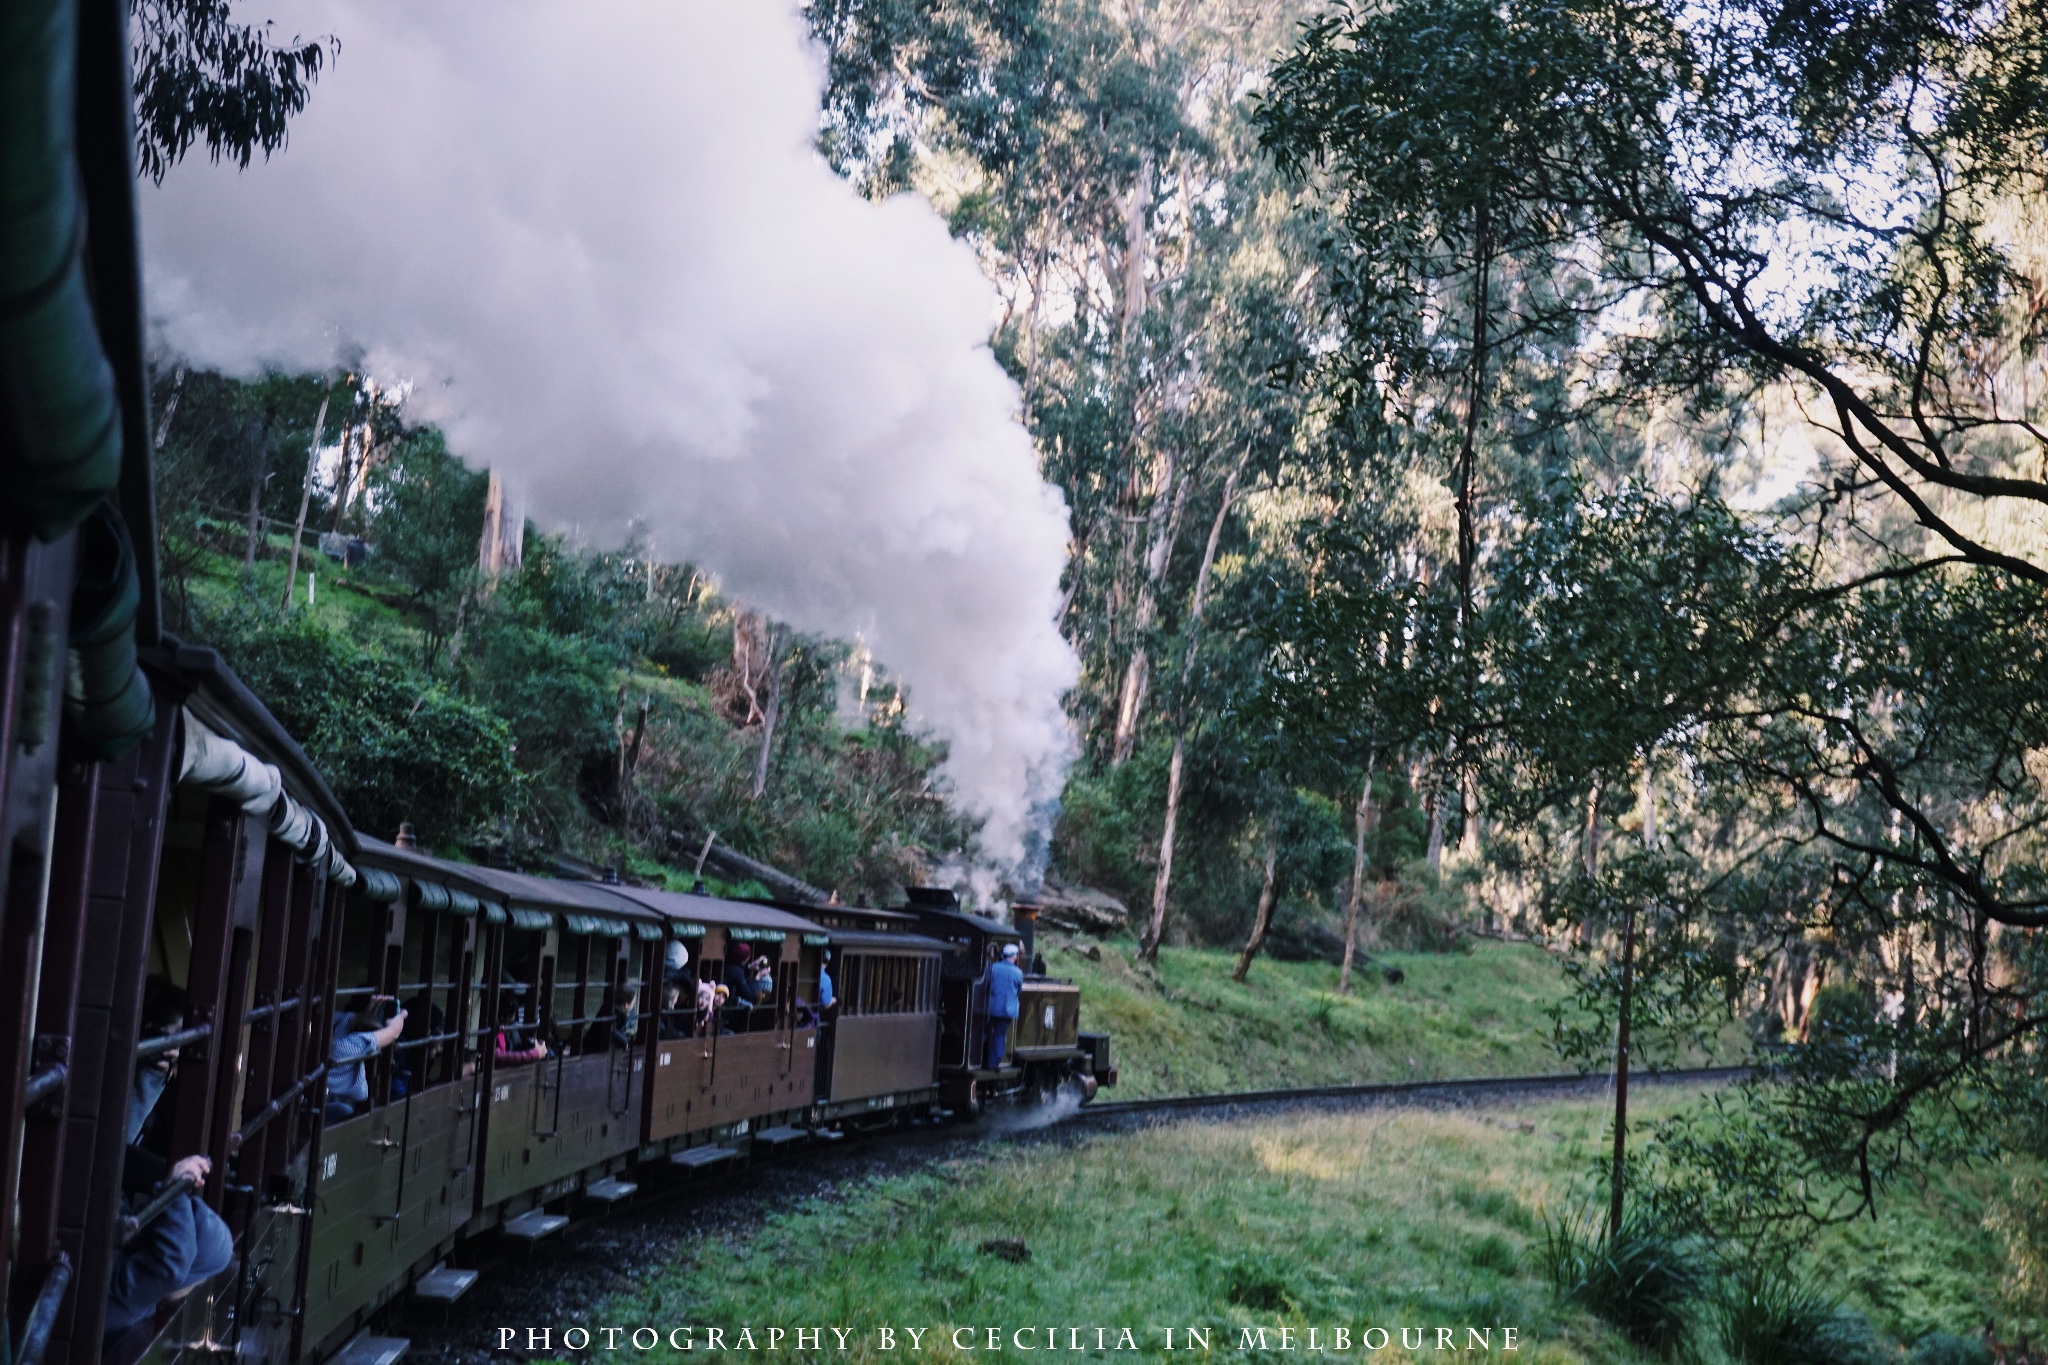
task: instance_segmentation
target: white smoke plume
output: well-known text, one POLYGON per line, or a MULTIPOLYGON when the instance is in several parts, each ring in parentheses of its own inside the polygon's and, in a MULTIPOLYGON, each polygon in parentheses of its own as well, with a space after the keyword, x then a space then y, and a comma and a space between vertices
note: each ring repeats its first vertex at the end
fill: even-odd
POLYGON ((1041 480, 1012 385, 987 349, 994 298, 973 257, 920 198, 862 201, 812 150, 823 63, 787 2, 561 3, 557 0, 439 0, 429 5, 327 0, 238 8, 237 17, 342 42, 280 154, 243 172, 193 157, 142 198, 150 315, 164 344, 193 362, 245 374, 267 367, 314 369, 357 355, 379 378, 412 380, 411 416, 442 425, 457 453, 522 485, 535 520, 613 542, 641 527, 663 554, 711 567, 730 593, 806 630, 863 637, 877 659, 906 682, 913 720, 951 745, 948 776, 965 806, 986 817, 985 856, 1015 866, 1062 781, 1073 742, 1060 703, 1078 668, 1054 621, 1068 530, 1064 500, 1041 480))

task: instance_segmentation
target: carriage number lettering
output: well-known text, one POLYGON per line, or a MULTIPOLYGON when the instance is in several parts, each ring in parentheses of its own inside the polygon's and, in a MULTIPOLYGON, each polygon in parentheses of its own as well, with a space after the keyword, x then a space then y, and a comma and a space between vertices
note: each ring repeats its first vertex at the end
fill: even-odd
POLYGON ((1043 1026, 1046 1030, 1052 1030, 1055 1026, 1055 1007, 1051 1004, 1047 1004, 1044 1009, 1043 1026))

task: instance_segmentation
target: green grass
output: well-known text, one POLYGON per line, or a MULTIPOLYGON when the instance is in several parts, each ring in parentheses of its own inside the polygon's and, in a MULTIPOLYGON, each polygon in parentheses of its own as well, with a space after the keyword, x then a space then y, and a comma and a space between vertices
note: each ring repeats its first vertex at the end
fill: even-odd
POLYGON ((1229 980, 1236 954, 1224 950, 1163 948, 1155 971, 1136 963, 1130 942, 1102 943, 1100 962, 1088 959, 1083 945, 1056 941, 1041 948, 1052 975, 1074 979, 1082 989, 1084 1028, 1109 1030, 1121 1075, 1117 1098, 1314 1084, 1567 1071, 1553 1048, 1547 1008, 1566 993, 1565 979, 1551 955, 1531 945, 1480 941, 1467 953, 1391 953, 1378 956, 1406 973, 1401 984, 1391 984, 1372 968, 1356 970, 1349 995, 1336 995, 1336 967, 1258 959, 1243 986, 1229 980))
MULTIPOLYGON (((914 1175, 880 1180, 770 1216, 759 1231, 699 1243, 686 1260, 607 1304, 592 1324, 662 1324, 721 1327, 731 1339, 748 1324, 765 1348, 767 1327, 839 1326, 851 1336, 841 1360, 968 1360, 947 1339, 954 1327, 990 1328, 1051 1327, 1082 1327, 1084 1344, 1129 1326, 1145 1357, 1165 1358, 1162 1329, 1206 1328, 1219 1358, 1261 1359, 1238 1349, 1245 1329, 1266 1328, 1269 1359, 1302 1358, 1310 1326, 1327 1346, 1335 1329, 1395 1328, 1394 1344, 1369 1359, 1457 1359, 1399 1347, 1398 1328, 1450 1326, 1494 1329, 1492 1360, 1537 1365, 1644 1360, 1642 1352, 1585 1312, 1556 1303, 1539 1265, 1544 1216, 1583 1208, 1590 1164, 1605 1142, 1604 1107, 1580 1101, 1488 1110, 1408 1110, 1163 1125, 1128 1134, 996 1148, 914 1175), (1030 1252, 1022 1264, 995 1254, 989 1244, 1019 1240, 1030 1252), (1520 1350, 1500 1351, 1505 1326, 1517 1327, 1520 1350), (1279 1327, 1295 1329, 1295 1351, 1279 1350, 1279 1327), (924 1328, 923 1350, 908 1350, 907 1327, 924 1328), (897 1331, 898 1350, 879 1349, 883 1326, 897 1331)), ((1974 1260, 1991 1244, 1980 1223, 1939 1226, 1938 1200, 1912 1197, 1913 1214, 1880 1231, 1925 1261, 1974 1260)), ((1936 1326, 1967 1334, 1982 1320, 1996 1277, 1942 1303, 1936 1326)), ((1638 1108, 1649 1119, 1689 1100, 1684 1091, 1645 1093, 1638 1108)), ((1835 1267, 1851 1287, 1866 1264, 1863 1252, 1843 1247, 1835 1267)), ((1897 1335, 1875 1306, 1852 1291, 1851 1304, 1897 1335)), ((645 1358, 677 1358, 664 1344, 645 1358)))

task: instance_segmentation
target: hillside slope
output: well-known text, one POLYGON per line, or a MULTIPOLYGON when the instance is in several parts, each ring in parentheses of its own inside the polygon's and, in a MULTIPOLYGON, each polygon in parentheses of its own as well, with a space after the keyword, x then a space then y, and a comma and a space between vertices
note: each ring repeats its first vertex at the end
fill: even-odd
POLYGON ((1369 966, 1356 971, 1350 995, 1335 994, 1337 970, 1325 964, 1257 960, 1243 986, 1228 979, 1236 956, 1223 950, 1163 948, 1156 969, 1135 962, 1134 944, 1123 940, 1099 945, 1057 938, 1040 943, 1051 975, 1073 979, 1082 989, 1084 1027, 1110 1031, 1121 1076, 1116 1098, 1298 1085, 1559 1071, 1566 1069, 1550 1046, 1551 1024, 1545 1010, 1566 995, 1566 980, 1553 959, 1539 948, 1521 944, 1481 942, 1468 953, 1392 953, 1377 958, 1404 973, 1397 985, 1369 966))

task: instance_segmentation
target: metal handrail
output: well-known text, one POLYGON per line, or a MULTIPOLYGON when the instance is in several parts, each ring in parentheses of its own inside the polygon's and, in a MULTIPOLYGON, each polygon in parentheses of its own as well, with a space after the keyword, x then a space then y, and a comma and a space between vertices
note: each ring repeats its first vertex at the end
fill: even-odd
POLYGON ((465 1036, 465 1030, 459 1030, 423 1036, 408 1040, 402 1039, 393 1045, 391 1052, 404 1051, 460 1039, 465 1036))
POLYGON ((304 1076, 244 1123, 240 1129, 229 1135, 229 1152, 237 1151, 248 1139, 281 1114, 310 1087, 325 1078, 328 1069, 323 1066, 304 1076))
POLYGON ((180 1176, 169 1181, 135 1216, 138 1227, 146 1227, 165 1212, 179 1198, 197 1192, 199 1185, 188 1177, 180 1176))
POLYGON ((15 1365, 40 1365, 53 1333, 58 1315, 72 1278, 72 1268, 68 1254, 60 1249, 47 1274, 29 1315, 15 1360, 15 1365))
POLYGON ((68 1075, 68 1066, 63 1063, 57 1063, 31 1075, 26 1082, 23 1093, 23 1109, 31 1108, 56 1094, 65 1085, 68 1075))
POLYGON ((213 1031, 211 1023, 203 1023, 178 1032, 150 1037, 139 1042, 136 1048, 135 1055, 138 1060, 154 1057, 170 1050, 205 1041, 211 1038, 213 1031))
POLYGON ((243 1017, 244 1024, 258 1022, 296 1009, 301 1002, 297 996, 282 1001, 255 1007, 245 1013, 243 1017))

